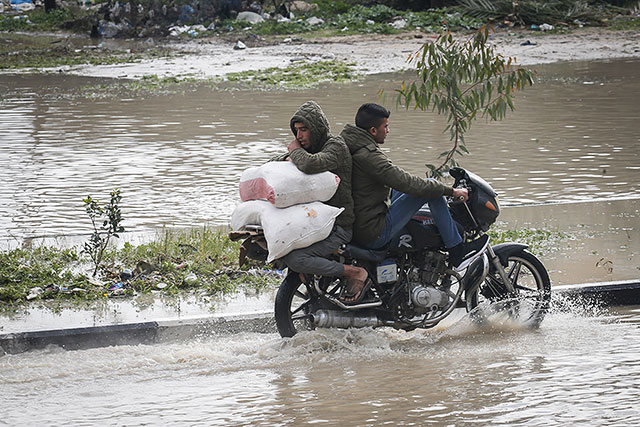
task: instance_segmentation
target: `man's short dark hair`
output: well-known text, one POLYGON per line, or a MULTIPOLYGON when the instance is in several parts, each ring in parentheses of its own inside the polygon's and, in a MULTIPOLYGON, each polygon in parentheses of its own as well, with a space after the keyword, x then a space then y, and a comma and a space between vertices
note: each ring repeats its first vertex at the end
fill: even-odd
POLYGON ((374 103, 364 103, 358 110, 355 119, 356 126, 365 130, 368 130, 372 127, 378 127, 383 122, 385 118, 389 118, 390 114, 389 110, 382 106, 374 103))

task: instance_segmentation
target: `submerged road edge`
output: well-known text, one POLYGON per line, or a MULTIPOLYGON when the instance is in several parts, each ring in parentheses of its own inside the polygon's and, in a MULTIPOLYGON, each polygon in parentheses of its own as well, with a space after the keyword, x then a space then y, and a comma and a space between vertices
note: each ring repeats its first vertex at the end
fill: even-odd
POLYGON ((272 333, 276 332, 275 323, 272 312, 257 312, 249 314, 176 320, 155 321, 87 327, 11 333, 0 335, 0 354, 17 354, 33 350, 44 349, 50 346, 57 346, 67 350, 79 350, 120 345, 129 345, 152 344, 176 342, 244 332, 272 333))
MULTIPOLYGON (((167 343, 184 341, 243 332, 276 333, 275 321, 271 311, 201 318, 145 322, 88 327, 0 334, 0 354, 17 354, 53 346, 57 346, 67 350, 78 350, 119 345, 131 345, 167 343)), ((552 288, 553 295, 558 295, 564 300, 575 300, 589 304, 604 306, 640 305, 640 280, 627 280, 623 281, 557 286, 552 288)))

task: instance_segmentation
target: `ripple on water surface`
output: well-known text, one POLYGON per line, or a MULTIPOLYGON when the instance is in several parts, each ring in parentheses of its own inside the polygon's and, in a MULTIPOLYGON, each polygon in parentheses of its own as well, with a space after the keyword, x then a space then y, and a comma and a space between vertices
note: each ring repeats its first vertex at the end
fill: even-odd
POLYGON ((0 357, 0 377, 3 383, 4 421, 11 423, 40 422, 59 424, 115 422, 125 424, 183 423, 276 424, 319 422, 357 424, 457 422, 517 424, 530 423, 547 425, 625 423, 639 420, 640 412, 634 406, 640 396, 637 386, 640 364, 637 360, 640 312, 636 307, 619 314, 574 308, 550 314, 538 330, 525 330, 499 322, 480 329, 464 317, 446 329, 407 333, 385 329, 325 330, 303 333, 286 340, 271 334, 246 333, 230 336, 204 337, 200 340, 180 344, 127 346, 68 352, 57 349, 0 357), (37 400, 38 410, 25 415, 24 407, 37 400))
MULTIPOLYGON (((361 102, 376 101, 381 84, 391 89, 405 78, 401 75, 382 81, 374 76, 361 83, 294 92, 217 92, 206 87, 194 92, 134 98, 96 100, 69 96, 69 87, 97 83, 77 76, 2 76, 10 92, 3 98, 0 118, 0 200, 7 201, 0 206, 0 237, 89 232, 89 225, 81 201, 89 194, 104 201, 113 187, 122 189, 124 225, 130 231, 144 231, 164 225, 191 226, 226 225, 239 199, 237 188, 241 172, 285 151, 290 140, 289 119, 298 106, 310 98, 320 102, 336 134, 350 121, 361 102)), ((640 86, 636 61, 603 62, 539 66, 537 84, 523 92, 516 101, 516 110, 500 123, 477 121, 465 138, 472 154, 462 159, 461 163, 494 184, 504 205, 572 200, 576 201, 640 196, 636 177, 640 154, 635 109, 640 86), (599 83, 585 86, 584 81, 599 83)), ((446 124, 440 116, 412 111, 392 110, 390 134, 384 148, 398 165, 422 177, 426 163, 433 163, 447 145, 448 137, 441 132, 446 124)))

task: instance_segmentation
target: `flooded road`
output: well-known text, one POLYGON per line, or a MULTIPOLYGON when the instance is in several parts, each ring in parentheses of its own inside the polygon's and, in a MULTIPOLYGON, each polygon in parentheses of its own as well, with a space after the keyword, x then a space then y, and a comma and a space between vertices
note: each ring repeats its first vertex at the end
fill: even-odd
MULTIPOLYGON (((360 83, 294 92, 217 91, 204 87, 175 94, 113 100, 87 98, 78 87, 100 85, 104 80, 69 76, 1 75, 0 80, 0 182, 0 240, 47 235, 88 233, 90 225, 81 200, 88 195, 105 202, 112 187, 122 189, 124 226, 128 231, 148 231, 164 225, 179 226, 226 225, 238 200, 237 184, 241 172, 284 150, 292 136, 287 124, 293 111, 307 99, 316 99, 323 107, 336 134, 352 119, 357 108, 362 102, 377 102, 379 88, 389 91, 411 75, 389 75, 370 77, 360 83)), ((460 162, 485 178, 497 189, 504 205, 568 201, 585 201, 640 197, 638 181, 640 149, 637 115, 637 95, 640 91, 639 59, 585 63, 567 63, 538 66, 538 84, 524 92, 516 101, 517 110, 500 123, 476 123, 466 138, 472 154, 460 162)), ((447 146, 443 120, 436 115, 404 110, 392 112, 388 150, 395 163, 419 175, 447 146)))
POLYGON ((247 333, 230 336, 210 336, 198 341, 167 345, 124 346, 80 351, 66 351, 56 348, 17 355, 0 356, 0 399, 3 403, 2 425, 300 425, 314 422, 329 425, 523 425, 634 425, 640 421, 638 378, 640 374, 640 306, 606 312, 575 307, 548 315, 539 330, 522 330, 497 322, 482 330, 471 324, 466 316, 445 330, 406 333, 389 330, 325 330, 300 334, 287 341, 275 335, 247 333))
MULTIPOLYGON (((508 324, 493 323, 491 328, 479 329, 464 317, 446 329, 406 333, 380 329, 315 331, 284 340, 273 334, 244 333, 231 336, 203 336, 200 340, 164 345, 125 346, 78 351, 56 348, 0 357, 0 400, 4 409, 0 425, 297 425, 316 422, 331 425, 519 424, 542 425, 632 425, 640 422, 639 398, 640 306, 605 312, 578 306, 549 314, 539 330, 520 330, 508 324)), ((360 103, 377 100, 377 91, 396 86, 403 76, 381 76, 350 85, 297 92, 220 92, 205 88, 178 94, 116 100, 76 97, 78 86, 99 84, 101 80, 64 76, 4 76, 0 77, 0 240, 21 239, 33 236, 84 233, 90 230, 81 200, 88 195, 104 200, 114 186, 122 189, 124 225, 131 231, 150 231, 162 225, 177 226, 225 225, 238 201, 237 184, 241 171, 283 151, 291 137, 288 122, 291 113, 307 99, 316 99, 324 108, 336 134, 353 116, 360 103)), ((640 91, 639 60, 557 64, 537 67, 539 83, 516 100, 517 111, 500 123, 476 123, 466 138, 472 153, 461 163, 494 184, 507 208, 501 220, 514 227, 537 225, 574 232, 585 240, 574 241, 545 258, 555 282, 576 283, 587 277, 606 279, 622 270, 624 276, 638 277, 640 199, 637 95, 640 91), (533 210, 521 204, 546 204, 533 210)), ((388 150, 396 163, 419 175, 446 146, 442 119, 432 114, 393 111, 388 150)))

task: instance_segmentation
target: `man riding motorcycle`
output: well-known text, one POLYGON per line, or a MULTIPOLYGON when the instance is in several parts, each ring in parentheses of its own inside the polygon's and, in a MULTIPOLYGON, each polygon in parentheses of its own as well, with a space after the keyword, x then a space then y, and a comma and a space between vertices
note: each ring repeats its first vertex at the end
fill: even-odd
MULTIPOLYGON (((424 204, 428 203, 437 226, 449 254, 449 265, 455 270, 461 270, 467 267, 472 255, 481 252, 488 243, 488 236, 483 236, 471 242, 463 242, 450 213, 444 196, 451 196, 466 201, 468 197, 468 190, 449 187, 433 179, 424 179, 410 174, 393 164, 380 148, 389 133, 389 110, 377 104, 367 103, 360 107, 355 118, 356 127, 348 123, 341 133, 350 151, 353 163, 352 178, 352 189, 355 218, 353 236, 355 243, 366 248, 377 249, 382 248, 398 235, 402 229, 424 204)), ((343 301, 354 304, 362 300, 372 282, 368 281, 361 287, 350 287, 349 294, 343 301)))

